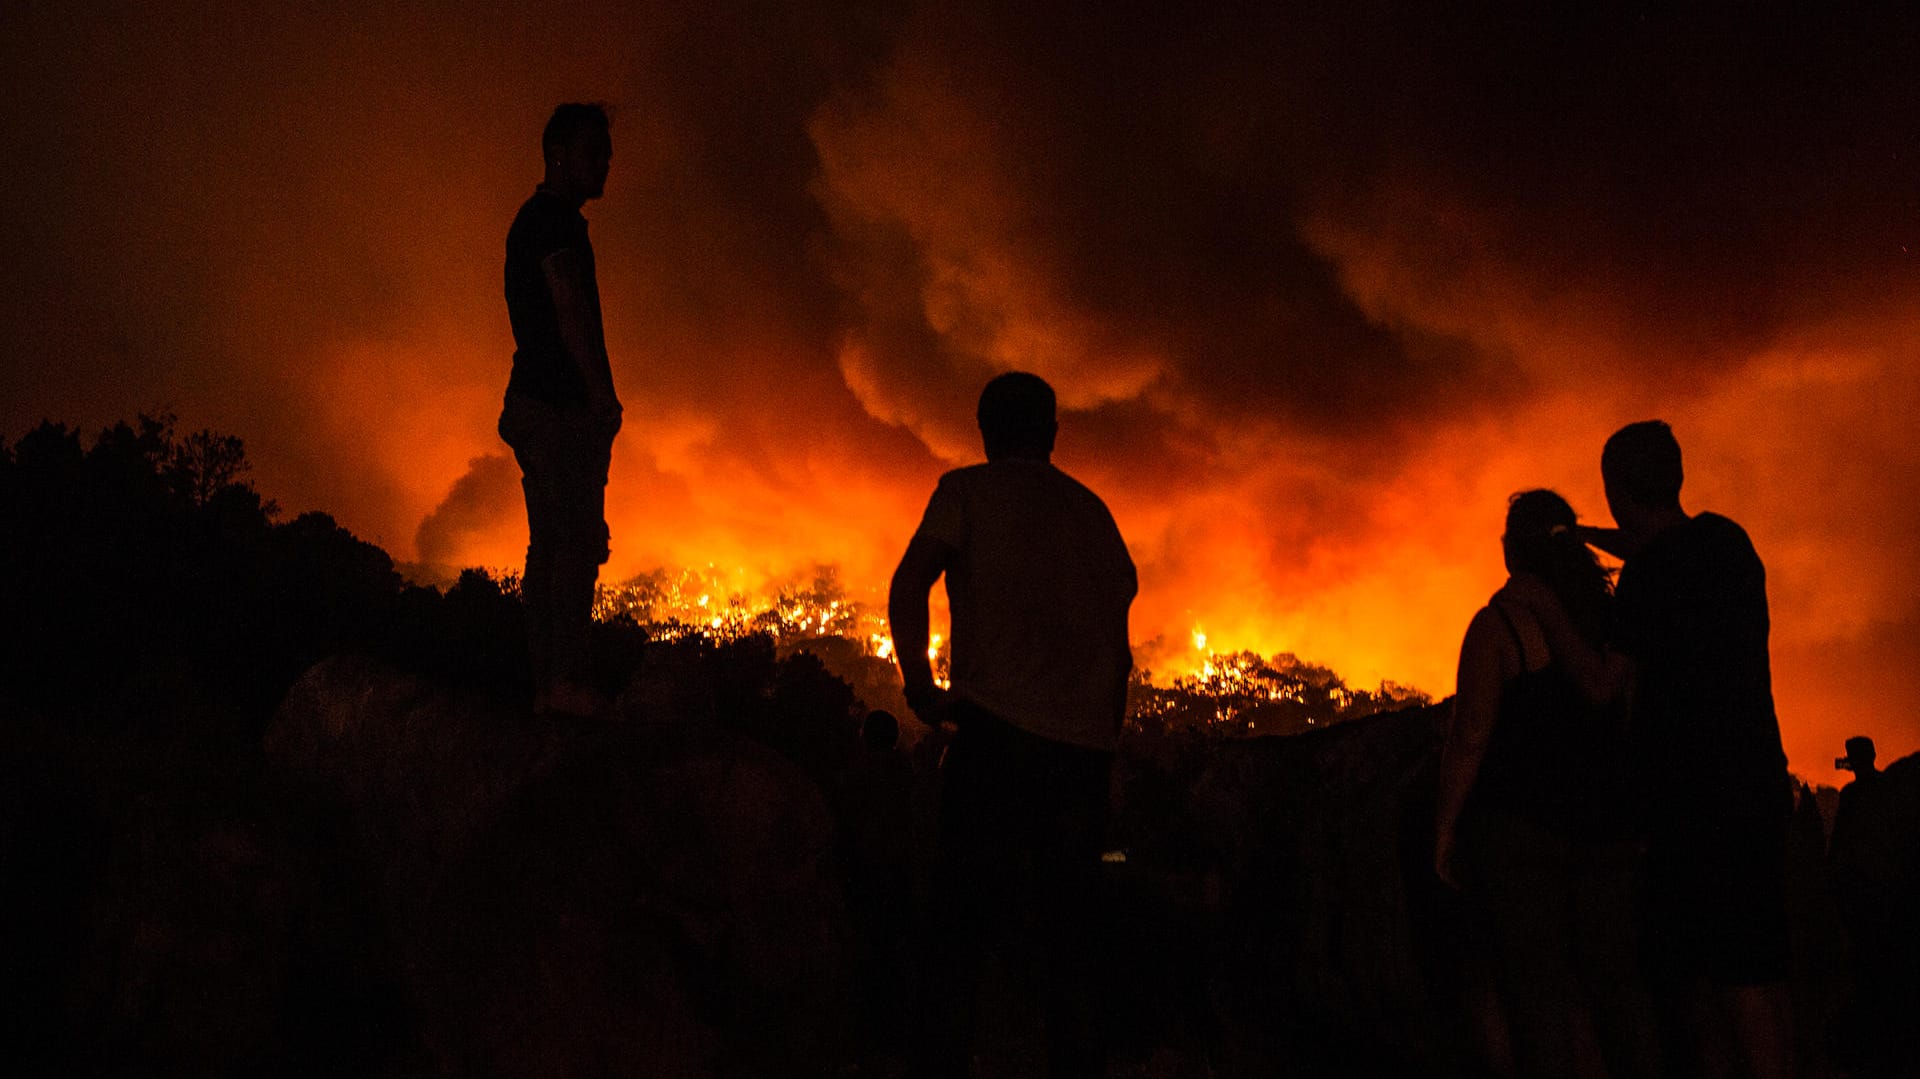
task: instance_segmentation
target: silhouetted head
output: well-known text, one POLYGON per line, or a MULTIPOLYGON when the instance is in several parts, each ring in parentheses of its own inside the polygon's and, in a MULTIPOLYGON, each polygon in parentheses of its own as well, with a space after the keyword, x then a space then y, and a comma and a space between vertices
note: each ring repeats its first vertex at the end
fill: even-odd
POLYGON ((1877 753, 1873 740, 1865 735, 1848 738, 1845 744, 1846 752, 1843 768, 1859 774, 1866 774, 1874 772, 1877 753))
POLYGON ((1510 498, 1502 542, 1506 565, 1510 573, 1531 573, 1545 581, 1577 627, 1591 641, 1604 639, 1611 586, 1610 576, 1576 531, 1577 517, 1569 503, 1557 493, 1543 488, 1519 492, 1510 498))
POLYGON ((984 388, 979 401, 977 417, 988 461, 1006 458, 1049 459, 1057 435, 1056 401, 1052 388, 1038 376, 1023 372, 1010 372, 994 377, 984 388))
POLYGON ((1627 425, 1611 436, 1603 449, 1601 469, 1609 506, 1617 523, 1628 532, 1637 531, 1636 523, 1650 515, 1666 514, 1680 511, 1679 495, 1683 479, 1681 450, 1669 426, 1663 421, 1649 420, 1627 425))
POLYGON ((1580 542, 1572 534, 1577 518, 1570 504, 1556 492, 1544 488, 1518 492, 1510 498, 1502 540, 1508 569, 1512 572, 1539 572, 1550 563, 1558 549, 1580 542))
POLYGON ((542 152, 545 165, 544 185, 579 202, 601 197, 611 158, 610 119, 606 106, 596 103, 566 103, 557 107, 542 132, 542 152))
POLYGON ((863 744, 871 751, 882 751, 895 748, 898 738, 898 723, 896 717, 886 710, 873 710, 867 716, 862 727, 863 744))

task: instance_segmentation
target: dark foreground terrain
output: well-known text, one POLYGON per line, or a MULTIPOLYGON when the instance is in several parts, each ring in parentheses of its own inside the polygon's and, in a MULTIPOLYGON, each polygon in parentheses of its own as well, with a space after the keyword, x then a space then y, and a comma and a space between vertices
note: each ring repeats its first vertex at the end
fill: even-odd
MULTIPOLYGON (((16 715, 7 762, 10 1055, 46 1074, 688 1075, 705 1076, 890 1074, 898 1068, 899 1029, 878 1029, 860 983, 862 933, 837 855, 846 833, 829 810, 832 776, 853 766, 853 699, 815 661, 687 643, 661 647, 626 687, 619 718, 589 723, 536 722, 512 702, 361 656, 331 657, 299 677, 251 757, 201 758, 67 736, 16 715), (834 737, 767 739, 742 720, 741 688, 762 724, 802 723, 834 737)), ((1454 1004, 1454 910, 1424 869, 1441 710, 1423 707, 1287 739, 1137 741, 1123 760, 1116 838, 1128 860, 1110 866, 1109 989, 1119 1075, 1466 1074, 1454 1004)), ((1846 941, 1824 884, 1818 816, 1806 815, 1795 841, 1798 982, 1809 1060, 1823 1060, 1822 1034, 1844 997, 1846 941)), ((994 978, 982 1073, 1039 1074, 1017 947, 994 978)))

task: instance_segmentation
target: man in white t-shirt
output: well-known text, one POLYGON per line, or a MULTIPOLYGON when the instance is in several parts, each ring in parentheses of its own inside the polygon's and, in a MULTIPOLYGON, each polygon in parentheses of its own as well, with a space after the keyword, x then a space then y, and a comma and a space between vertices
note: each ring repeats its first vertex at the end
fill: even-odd
POLYGON ((1100 1075, 1105 1063, 1093 1002, 1099 912, 1095 903, 1112 755, 1124 716, 1131 657, 1126 618, 1137 587, 1134 565, 1109 511, 1096 494, 1049 463, 1057 430, 1054 391, 1036 375, 1009 372, 990 381, 980 397, 978 419, 988 461, 944 474, 892 580, 888 614, 909 703, 924 722, 958 728, 944 761, 939 841, 917 1049, 919 1074, 964 1076, 969 1056, 979 965, 999 929, 1029 907, 1039 915, 1033 945, 1040 949, 1051 1074, 1100 1075), (928 656, 928 593, 944 574, 951 613, 951 690, 936 687, 928 656))

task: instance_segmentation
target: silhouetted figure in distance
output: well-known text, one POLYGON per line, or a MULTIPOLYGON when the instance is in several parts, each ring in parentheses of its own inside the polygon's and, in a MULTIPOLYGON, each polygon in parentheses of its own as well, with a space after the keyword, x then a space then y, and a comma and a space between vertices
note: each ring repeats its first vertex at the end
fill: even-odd
MULTIPOLYGON (((1592 703, 1552 653, 1533 613, 1498 594, 1472 620, 1463 641, 1454 711, 1442 753, 1434 867, 1443 880, 1464 889, 1474 915, 1466 990, 1487 1065, 1497 1074, 1646 1076, 1659 1070, 1651 1007, 1638 969, 1632 899, 1639 853, 1637 818, 1627 786, 1627 736, 1617 707, 1592 703)), ((1585 641, 1598 648, 1609 632, 1612 602, 1609 575, 1574 531, 1576 514, 1555 492, 1532 489, 1510 499, 1502 545, 1509 572, 1533 574, 1546 584, 1585 641)))
POLYGON ((1100 857, 1104 838, 1112 757, 1122 725, 1131 660, 1126 619, 1137 588, 1134 566, 1108 509, 1093 492, 1049 463, 1057 430, 1054 392, 1031 373, 1007 373, 987 383, 976 413, 988 462, 944 474, 892 579, 888 613, 909 703, 925 723, 958 727, 944 761, 938 847, 932 883, 915 1067, 922 1076, 964 1076, 968 1071, 981 960, 1026 910, 1033 916, 1051 1075, 1100 1076, 1106 1058, 1094 1003, 1100 857), (936 687, 927 653, 930 589, 944 573, 951 612, 951 692, 936 687))
POLYGON ((1585 539, 1625 559, 1616 587, 1615 632, 1606 648, 1593 648, 1537 578, 1516 578, 1507 588, 1539 617, 1554 655, 1596 701, 1627 699, 1647 785, 1649 834, 1645 888, 1647 949, 1674 1018, 1678 1074, 1731 1074, 1737 1057, 1759 1079, 1793 1075, 1785 857, 1794 792, 1786 767, 1771 688, 1765 570, 1744 529, 1723 515, 1685 512, 1679 499, 1683 476, 1680 447, 1665 422, 1647 421, 1624 426, 1606 442, 1601 463, 1605 493, 1618 529, 1582 531, 1585 539))
POLYGON ((604 339, 593 251, 581 206, 602 194, 611 156, 609 119, 602 105, 564 103, 556 109, 541 135, 546 175, 513 221, 506 241, 505 296, 517 348, 498 430, 521 466, 529 526, 527 561, 522 586, 535 688, 534 711, 584 715, 604 713, 609 702, 585 680, 587 636, 598 569, 610 555, 604 501, 612 442, 621 425, 622 407, 614 391, 604 339))
POLYGON ((1898 1059, 1913 1052, 1912 1028, 1920 997, 1920 949, 1916 949, 1914 855, 1920 822, 1898 785, 1876 766, 1877 751, 1871 738, 1856 735, 1845 742, 1847 754, 1835 762, 1838 769, 1854 772, 1854 779, 1841 790, 1829 847, 1830 880, 1848 933, 1853 975, 1853 995, 1834 1026, 1835 1053, 1861 1075, 1900 1075, 1899 1064, 1920 1071, 1920 1062, 1898 1059))
POLYGON ((1883 776, 1877 766, 1877 750, 1871 737, 1855 736, 1845 741, 1846 756, 1835 759, 1836 769, 1853 773, 1854 778, 1841 790, 1834 828, 1835 833, 1839 834, 1852 816, 1860 812, 1860 803, 1869 798, 1883 776))

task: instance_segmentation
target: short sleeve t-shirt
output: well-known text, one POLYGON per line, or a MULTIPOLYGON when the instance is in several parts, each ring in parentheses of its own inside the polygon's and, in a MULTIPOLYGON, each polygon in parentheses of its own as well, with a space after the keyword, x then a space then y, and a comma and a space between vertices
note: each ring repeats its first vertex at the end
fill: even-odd
POLYGON ((565 249, 577 250, 585 260, 590 288, 594 284, 593 257, 585 219, 569 201, 544 190, 537 190, 520 209, 507 235, 504 283, 509 316, 516 345, 509 388, 554 405, 583 407, 588 398, 584 379, 567 352, 542 262, 551 255, 565 249))
POLYGON ((1623 565, 1616 591, 1616 650, 1633 657, 1638 673, 1634 701, 1634 722, 1657 793, 1672 802, 1693 794, 1708 799, 1730 787, 1751 788, 1778 781, 1786 767, 1772 694, 1768 642, 1770 627, 1763 566, 1743 528, 1725 517, 1704 512, 1662 533, 1623 565))
POLYGON ((1120 701, 1117 690, 1132 669, 1127 633, 1128 610, 1138 588, 1134 565, 1107 506, 1091 491, 1047 462, 1011 459, 955 470, 941 477, 917 532, 957 552, 945 576, 951 614, 951 686, 956 695, 1033 734, 1072 745, 1110 751, 1117 744, 1120 701))

